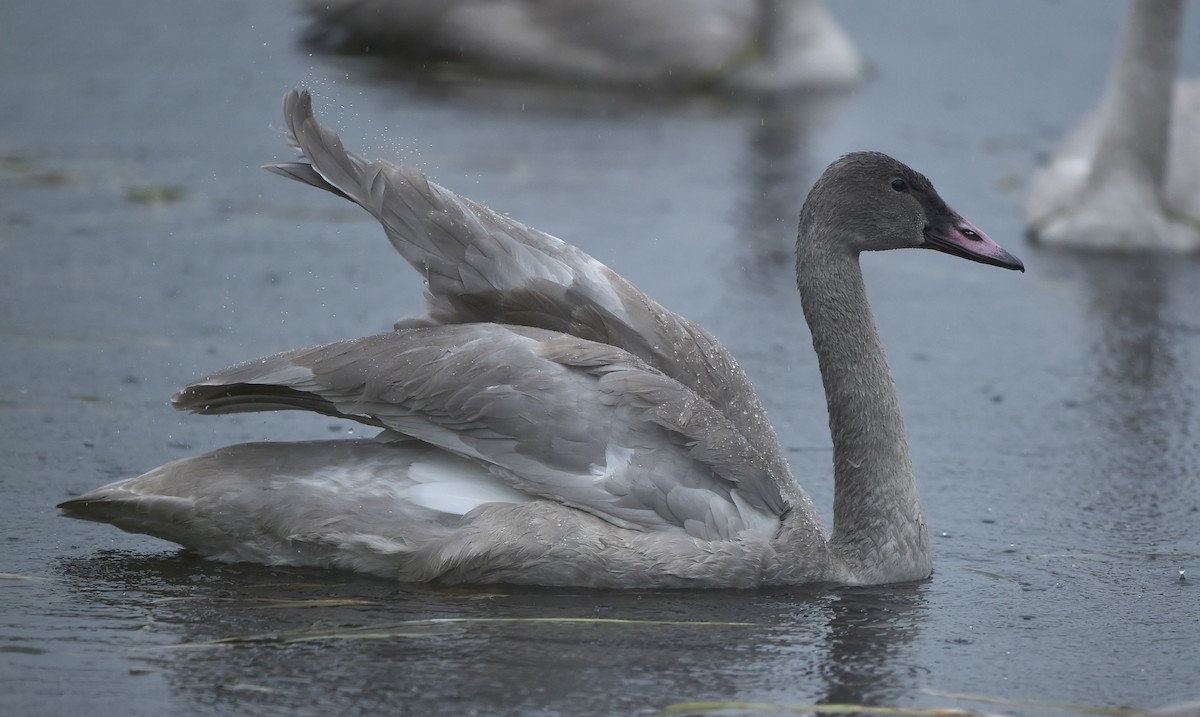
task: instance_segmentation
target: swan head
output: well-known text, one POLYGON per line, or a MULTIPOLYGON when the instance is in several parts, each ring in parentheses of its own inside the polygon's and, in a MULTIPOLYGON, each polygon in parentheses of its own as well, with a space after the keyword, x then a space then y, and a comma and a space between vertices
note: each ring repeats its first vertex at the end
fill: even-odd
POLYGON ((836 235, 844 248, 852 253, 903 248, 927 248, 982 263, 1024 272, 1023 263, 988 237, 945 203, 925 176, 887 155, 876 152, 856 152, 844 156, 828 167, 811 191, 801 215, 801 238, 817 224, 838 228, 836 235))

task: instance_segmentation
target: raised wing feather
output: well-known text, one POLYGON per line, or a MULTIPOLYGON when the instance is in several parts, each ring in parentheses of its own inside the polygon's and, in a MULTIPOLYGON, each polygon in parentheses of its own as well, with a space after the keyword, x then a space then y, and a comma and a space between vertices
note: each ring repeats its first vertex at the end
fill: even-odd
POLYGON ((431 182, 415 168, 365 160, 345 150, 337 134, 315 122, 308 92, 291 92, 284 97, 284 112, 292 142, 308 161, 267 166, 271 171, 342 196, 361 205, 380 221, 392 245, 428 279, 427 303, 431 320, 440 323, 494 322, 544 328, 624 349, 694 392, 716 409, 769 466, 789 500, 806 500, 790 476, 779 442, 745 373, 718 340, 692 322, 664 308, 606 266, 571 245, 490 210, 431 182))
POLYGON ((241 365, 188 386, 172 399, 177 407, 201 413, 291 409, 313 410, 381 426, 478 462, 521 491, 590 512, 619 526, 642 529, 679 529, 699 539, 729 538, 746 529, 772 536, 786 505, 765 463, 730 422, 697 394, 620 349, 548 331, 488 324, 415 328, 285 353, 241 365))

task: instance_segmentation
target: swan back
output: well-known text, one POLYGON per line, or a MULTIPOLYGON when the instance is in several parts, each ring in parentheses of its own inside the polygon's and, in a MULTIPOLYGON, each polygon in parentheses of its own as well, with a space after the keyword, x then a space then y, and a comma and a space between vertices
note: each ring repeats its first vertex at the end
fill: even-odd
POLYGON ((309 4, 314 17, 307 38, 318 46, 343 51, 385 53, 417 59, 465 61, 490 71, 521 74, 556 80, 642 86, 710 87, 756 91, 775 91, 801 87, 846 86, 860 79, 866 62, 820 0, 560 0, 551 3, 532 0, 340 0, 309 4))

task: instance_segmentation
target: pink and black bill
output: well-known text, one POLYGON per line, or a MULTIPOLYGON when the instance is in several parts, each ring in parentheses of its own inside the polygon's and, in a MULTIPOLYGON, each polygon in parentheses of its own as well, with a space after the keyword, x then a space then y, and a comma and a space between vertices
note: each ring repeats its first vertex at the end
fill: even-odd
POLYGON ((1022 262, 952 210, 946 207, 948 217, 926 226, 923 233, 926 241, 925 247, 977 262, 1014 270, 1024 271, 1024 266, 1022 262))

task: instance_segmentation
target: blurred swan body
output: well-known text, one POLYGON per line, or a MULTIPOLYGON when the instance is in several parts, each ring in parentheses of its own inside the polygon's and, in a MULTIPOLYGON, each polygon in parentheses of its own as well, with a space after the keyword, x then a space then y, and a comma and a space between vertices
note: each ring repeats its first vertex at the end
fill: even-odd
POLYGON ((1106 250, 1156 250, 1182 252, 1200 251, 1200 80, 1175 80, 1183 7, 1182 0, 1133 0, 1120 51, 1101 105, 1074 130, 1032 181, 1027 207, 1030 237, 1045 244, 1106 250))
POLYGON ((347 568, 407 581, 637 587, 746 587, 814 582, 866 584, 923 579, 931 573, 929 543, 893 382, 870 311, 858 263, 860 252, 917 246, 1015 270, 1022 264, 947 207, 924 177, 886 155, 856 152, 832 164, 813 187, 802 211, 797 243, 797 281, 823 380, 834 450, 834 531, 827 535, 811 501, 789 472, 780 444, 745 373, 720 343, 700 327, 662 307, 610 269, 576 248, 433 184, 413 168, 363 160, 345 150, 336 134, 315 122, 308 93, 285 96, 286 125, 306 161, 269 166, 272 171, 352 200, 376 216, 400 254, 427 277, 427 317, 399 322, 389 333, 278 354, 228 369, 183 388, 171 401, 176 408, 207 414, 278 410, 310 410, 384 429, 376 439, 238 445, 170 463, 141 476, 102 487, 60 505, 67 515, 169 539, 216 560, 347 568))
POLYGON ((314 17, 307 38, 317 46, 340 51, 396 55, 417 60, 434 59, 466 62, 489 71, 578 83, 768 91, 851 85, 862 76, 866 63, 820 0, 497 0, 334 0, 309 4, 314 17))

